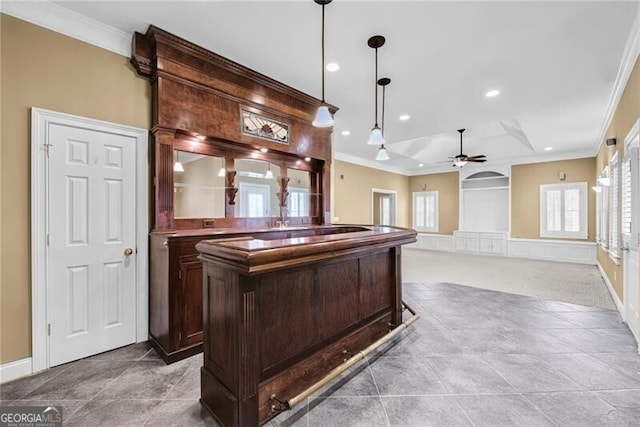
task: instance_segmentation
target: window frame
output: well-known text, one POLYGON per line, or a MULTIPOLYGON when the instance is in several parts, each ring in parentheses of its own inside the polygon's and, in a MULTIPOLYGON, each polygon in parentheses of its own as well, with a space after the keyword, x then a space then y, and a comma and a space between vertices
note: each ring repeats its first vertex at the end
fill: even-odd
MULTIPOLYGON (((412 225, 415 230, 421 232, 439 233, 439 191, 435 190, 430 191, 421 191, 412 193, 412 225), (433 198, 434 202, 433 201, 434 211, 433 213, 434 217, 434 226, 430 227, 426 226, 422 227, 417 227, 417 198, 425 197, 433 198)), ((425 207, 425 213, 424 222, 426 225, 428 216, 426 210, 426 204, 425 207)))
POLYGON ((587 182, 570 182, 572 183, 540 184, 540 226, 539 233, 541 238, 556 238, 577 239, 584 240, 588 239, 588 186, 587 182), (579 190, 580 198, 579 209, 580 219, 579 217, 580 230, 576 232, 564 230, 565 208, 564 210, 565 196, 565 191, 575 189, 579 190), (562 230, 554 231, 547 229, 547 191, 561 190, 561 215, 560 222, 562 230))

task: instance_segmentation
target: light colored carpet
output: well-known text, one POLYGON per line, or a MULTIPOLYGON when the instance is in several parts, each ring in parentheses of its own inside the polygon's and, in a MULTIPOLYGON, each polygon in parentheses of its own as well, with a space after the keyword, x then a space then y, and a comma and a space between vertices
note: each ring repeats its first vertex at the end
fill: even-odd
POLYGON ((402 282, 435 283, 439 282, 465 285, 511 293, 607 309, 616 309, 605 283, 596 266, 577 264, 504 257, 499 257, 443 252, 409 248, 403 248, 403 258, 402 282))

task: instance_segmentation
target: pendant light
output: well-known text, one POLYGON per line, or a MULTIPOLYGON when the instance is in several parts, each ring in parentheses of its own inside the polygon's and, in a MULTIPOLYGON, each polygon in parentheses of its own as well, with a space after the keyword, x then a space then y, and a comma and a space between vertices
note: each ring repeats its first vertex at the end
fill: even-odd
POLYGON ((376 35, 368 38, 368 47, 375 49, 375 119, 375 123, 373 128, 369 139, 367 143, 370 145, 380 146, 384 144, 383 136, 381 130, 378 125, 378 118, 377 114, 378 110, 378 96, 377 98, 378 90, 378 48, 382 47, 385 42, 385 38, 380 35, 376 35))
MULTIPOLYGON (((325 54, 324 42, 325 24, 324 26, 325 18, 325 6, 333 0, 313 0, 318 4, 322 6, 322 35, 321 39, 322 61, 322 103, 325 103, 325 54)), ((318 108, 315 118, 312 123, 312 126, 322 128, 331 127, 335 124, 327 106, 323 105, 318 108)))
POLYGON ((273 173, 270 168, 270 163, 268 163, 268 169, 265 174, 264 177, 266 179, 273 179, 274 177, 273 173))
MULTIPOLYGON (((382 86, 382 100, 381 129, 381 133, 384 139, 384 129, 385 107, 385 94, 386 86, 391 83, 391 79, 384 77, 385 78, 380 78, 377 82, 378 85, 382 86)), ((382 161, 389 160, 390 158, 385 147, 383 142, 378 150, 376 157, 376 160, 382 161)))
POLYGON ((184 172, 184 168, 182 164, 179 160, 179 151, 176 151, 176 161, 173 168, 174 172, 184 172))
POLYGON ((224 159, 221 159, 221 168, 220 168, 218 173, 218 177, 225 177, 226 175, 226 170, 224 166, 224 159))

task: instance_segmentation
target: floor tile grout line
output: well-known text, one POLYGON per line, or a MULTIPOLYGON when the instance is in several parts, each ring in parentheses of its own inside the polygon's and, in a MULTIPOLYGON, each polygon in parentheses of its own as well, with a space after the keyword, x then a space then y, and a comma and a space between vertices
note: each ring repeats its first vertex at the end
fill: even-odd
POLYGON ((145 426, 146 424, 151 418, 156 409, 164 403, 170 395, 171 393, 177 386, 187 374, 192 367, 190 365, 185 371, 181 377, 174 383, 165 395, 164 398, 162 398, 160 403, 153 408, 148 416, 141 425, 141 426, 145 426))
MULTIPOLYGON (((131 367, 135 365, 136 361, 133 361, 127 368, 123 370, 120 374, 109 381, 99 390, 97 391, 95 395, 88 399, 87 398, 87 402, 76 410, 71 417, 72 418, 83 408, 89 404, 90 402, 99 400, 98 397, 106 388, 117 380, 127 372, 131 367)), ((118 360, 110 361, 103 361, 97 360, 94 362, 122 362, 118 360)), ((73 363, 75 364, 87 359, 81 359, 80 361, 77 361, 73 363)), ((127 360, 126 362, 131 362, 127 360)))

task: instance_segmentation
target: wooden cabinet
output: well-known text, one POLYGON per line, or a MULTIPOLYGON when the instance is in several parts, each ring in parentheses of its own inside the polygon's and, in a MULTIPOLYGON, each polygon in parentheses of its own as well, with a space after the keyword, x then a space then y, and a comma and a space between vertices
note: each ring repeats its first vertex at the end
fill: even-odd
POLYGON ((365 228, 354 226, 317 226, 289 228, 285 230, 271 229, 244 230, 240 229, 215 229, 185 230, 174 233, 151 232, 150 237, 150 341, 165 362, 172 363, 198 353, 202 351, 203 333, 203 281, 202 264, 198 257, 196 246, 199 241, 226 238, 244 238, 255 237, 265 241, 332 234, 337 235, 354 232, 364 232, 365 228))
POLYGON ((506 255, 506 235, 503 233, 479 233, 479 253, 483 254, 500 255, 506 255))
POLYGON ((203 238, 151 233, 150 240, 151 276, 150 285, 150 340, 164 361, 170 363, 180 360, 202 351, 203 330, 202 325, 202 266, 194 246, 203 238))
POLYGON ((179 257, 179 279, 181 303, 181 322, 179 328, 179 334, 180 348, 188 347, 202 342, 203 335, 202 318, 202 265, 195 255, 184 255, 179 257))
POLYGON ((478 232, 454 231, 455 251, 493 255, 506 255, 507 246, 506 243, 506 233, 498 232, 478 232))

